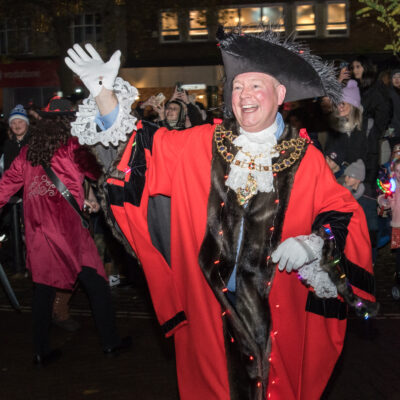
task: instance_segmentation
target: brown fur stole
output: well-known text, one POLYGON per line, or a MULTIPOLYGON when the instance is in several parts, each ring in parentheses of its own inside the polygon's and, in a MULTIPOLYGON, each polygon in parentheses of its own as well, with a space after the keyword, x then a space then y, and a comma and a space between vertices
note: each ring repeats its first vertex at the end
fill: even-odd
MULTIPOLYGON (((299 159, 289 168, 276 174, 274 181, 275 191, 270 193, 258 193, 250 200, 246 209, 238 204, 235 192, 225 185, 225 177, 229 172, 230 165, 220 156, 214 141, 211 174, 211 189, 208 202, 208 215, 206 232, 199 256, 199 263, 210 286, 221 305, 224 322, 225 343, 230 384, 231 399, 263 399, 268 380, 270 344, 269 337, 271 323, 268 302, 268 296, 274 276, 275 266, 269 259, 270 254, 280 243, 283 223, 295 174, 307 147, 305 146, 299 159), (237 256, 236 301, 234 306, 226 296, 226 286, 235 264, 237 256), (238 254, 237 245, 242 223, 243 225, 243 237, 241 247, 238 254)), ((278 143, 295 137, 286 128, 278 143)), ((290 150, 272 160, 276 162, 288 158, 290 154, 290 150)), ((237 150, 227 140, 225 144, 233 155, 237 150)))

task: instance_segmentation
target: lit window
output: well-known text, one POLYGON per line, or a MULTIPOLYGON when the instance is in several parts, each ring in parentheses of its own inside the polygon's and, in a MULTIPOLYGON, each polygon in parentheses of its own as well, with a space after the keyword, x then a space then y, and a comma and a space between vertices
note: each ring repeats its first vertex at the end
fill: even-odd
POLYGON ((260 32, 262 29, 262 25, 273 25, 273 29, 283 31, 284 29, 284 6, 271 6, 267 7, 249 7, 226 9, 219 10, 219 23, 227 27, 234 27, 240 24, 243 28, 244 32, 260 32))
POLYGON ((268 7, 263 7, 262 10, 262 21, 264 25, 268 25, 271 24, 274 30, 284 31, 284 10, 283 6, 270 6, 268 7))
POLYGON ((206 10, 191 10, 189 14, 190 19, 189 22, 189 31, 190 39, 195 40, 208 40, 208 34, 206 18, 206 10))
POLYGON ((239 14, 239 10, 237 9, 221 9, 223 10, 219 10, 218 17, 218 22, 224 26, 227 27, 234 27, 238 25, 240 21, 239 14))
POLYGON ((161 13, 161 35, 163 41, 176 41, 180 39, 179 27, 178 20, 178 12, 171 12, 167 11, 161 13))
POLYGON ((261 30, 260 25, 261 27, 262 19, 261 12, 261 8, 241 8, 240 11, 240 21, 241 25, 245 28, 245 32, 256 32, 261 30))
POLYGON ((327 3, 327 22, 326 31, 329 36, 340 35, 346 35, 347 33, 348 26, 347 22, 346 3, 327 3))
POLYGON ((82 43, 86 42, 97 43, 101 42, 102 38, 102 32, 101 19, 100 14, 82 14, 75 16, 72 26, 73 43, 82 43))
POLYGON ((304 4, 300 5, 296 5, 296 28, 298 35, 303 36, 314 36, 316 32, 315 17, 314 6, 311 4, 304 4))

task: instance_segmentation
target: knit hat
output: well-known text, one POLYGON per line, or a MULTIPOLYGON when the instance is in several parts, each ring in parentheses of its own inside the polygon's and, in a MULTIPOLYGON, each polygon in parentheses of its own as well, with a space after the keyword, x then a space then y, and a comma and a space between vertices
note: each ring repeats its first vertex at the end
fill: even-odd
POLYGON ((341 167, 344 161, 343 156, 343 154, 339 151, 340 152, 334 151, 327 151, 325 152, 325 156, 326 156, 334 162, 340 167, 341 167))
POLYGON ((10 124, 12 120, 16 119, 20 119, 24 120, 29 126, 29 121, 28 117, 27 112, 21 104, 17 104, 14 109, 12 109, 11 113, 10 113, 8 121, 9 123, 10 124))
POLYGON ((286 37, 282 34, 266 27, 259 33, 244 33, 241 27, 234 28, 230 33, 226 33, 223 27, 219 27, 217 35, 224 65, 226 79, 224 87, 224 111, 226 117, 232 117, 232 108, 231 104, 233 79, 238 75, 249 72, 257 72, 264 73, 273 77, 286 87, 285 102, 324 96, 330 96, 335 104, 341 101, 341 85, 336 79, 333 66, 324 62, 318 57, 311 54, 309 48, 298 42, 294 41, 294 37, 286 37))
POLYGON ((344 175, 347 176, 360 180, 360 182, 363 182, 365 178, 365 166, 364 162, 360 159, 359 159, 355 162, 354 162, 347 167, 344 172, 344 175))
POLYGON ((325 149, 324 154, 327 158, 328 157, 339 166, 342 167, 343 164, 345 160, 344 159, 344 152, 342 148, 339 143, 333 142, 329 143, 328 143, 325 149))
POLYGON ((355 80, 351 79, 347 82, 347 84, 342 90, 343 95, 342 98, 342 102, 345 102, 351 104, 357 108, 361 108, 361 102, 360 93, 357 82, 355 80))

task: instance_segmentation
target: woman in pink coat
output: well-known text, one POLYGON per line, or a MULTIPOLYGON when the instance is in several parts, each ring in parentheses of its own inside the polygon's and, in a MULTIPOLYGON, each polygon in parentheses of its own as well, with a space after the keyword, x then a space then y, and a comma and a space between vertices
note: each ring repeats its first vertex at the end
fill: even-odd
POLYGON ((13 194, 24 186, 23 202, 27 256, 26 264, 31 273, 34 284, 34 292, 32 309, 33 323, 34 364, 44 365, 59 358, 61 354, 60 350, 51 350, 49 339, 53 303, 56 289, 72 289, 78 278, 88 294, 105 353, 114 354, 130 345, 130 338, 120 339, 115 326, 115 317, 111 302, 111 295, 102 263, 88 229, 83 227, 79 215, 55 187, 42 166, 49 166, 68 189, 82 209, 84 202, 83 181, 85 175, 91 178, 95 178, 94 164, 75 138, 70 137, 68 120, 57 113, 51 112, 55 119, 43 118, 32 130, 32 137, 29 145, 25 146, 0 181, 0 207, 4 206, 13 194))

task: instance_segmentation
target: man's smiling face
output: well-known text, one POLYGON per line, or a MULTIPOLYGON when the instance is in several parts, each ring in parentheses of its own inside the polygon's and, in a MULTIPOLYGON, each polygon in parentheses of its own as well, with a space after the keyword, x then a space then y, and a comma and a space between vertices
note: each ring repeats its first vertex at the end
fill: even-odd
POLYGON ((271 126, 275 120, 278 107, 282 104, 287 89, 271 76, 263 73, 255 72, 248 72, 236 76, 233 81, 232 90, 232 106, 233 112, 240 126, 247 132, 258 132, 271 126))

